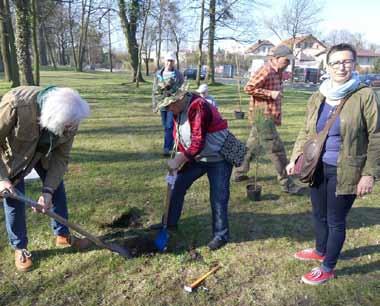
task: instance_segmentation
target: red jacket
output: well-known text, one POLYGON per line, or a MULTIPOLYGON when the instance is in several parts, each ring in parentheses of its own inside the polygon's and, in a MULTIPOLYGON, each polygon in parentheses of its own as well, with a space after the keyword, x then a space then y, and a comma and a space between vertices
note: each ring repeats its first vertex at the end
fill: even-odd
MULTIPOLYGON (((191 143, 190 147, 186 150, 180 142, 178 145, 178 151, 183 152, 188 159, 192 160, 197 155, 201 152, 205 145, 206 134, 216 132, 228 128, 227 120, 223 119, 217 109, 217 108, 210 104, 203 98, 193 93, 188 107, 188 120, 190 125, 191 133, 191 143)), ((173 134, 175 140, 177 135, 176 124, 174 125, 173 134)), ((177 116, 174 116, 174 120, 177 120, 177 116)))

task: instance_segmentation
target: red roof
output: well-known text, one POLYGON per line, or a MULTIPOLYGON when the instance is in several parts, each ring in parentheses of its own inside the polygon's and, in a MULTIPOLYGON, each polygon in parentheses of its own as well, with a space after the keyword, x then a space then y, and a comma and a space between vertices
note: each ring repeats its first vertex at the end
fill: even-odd
POLYGON ((296 45, 301 42, 309 38, 311 38, 318 42, 320 44, 324 47, 327 48, 326 45, 312 35, 311 34, 309 35, 296 37, 295 39, 291 38, 288 39, 281 42, 281 44, 287 45, 287 46, 291 47, 293 43, 293 45, 296 45), (294 41, 294 44, 293 42, 294 41))
POLYGON ((376 53, 375 51, 362 49, 357 49, 357 56, 360 57, 380 57, 380 53, 376 53))

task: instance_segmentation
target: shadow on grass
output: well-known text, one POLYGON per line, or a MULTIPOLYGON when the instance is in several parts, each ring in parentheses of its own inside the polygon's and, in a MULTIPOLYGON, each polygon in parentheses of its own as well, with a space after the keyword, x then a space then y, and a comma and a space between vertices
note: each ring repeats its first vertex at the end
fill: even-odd
POLYGON ((161 152, 150 151, 138 152, 131 152, 123 151, 125 152, 117 151, 107 151, 95 150, 77 151, 73 150, 71 154, 71 158, 76 162, 80 161, 81 163, 90 162, 105 162, 103 161, 111 162, 115 162, 138 161, 145 162, 148 160, 158 160, 162 159, 161 152))
POLYGON ((119 135, 124 134, 131 135, 152 135, 152 133, 161 133, 162 129, 161 125, 148 125, 144 126, 120 126, 97 128, 82 130, 78 130, 78 135, 90 135, 92 136, 102 134, 108 134, 109 136, 114 135, 119 135))
POLYGON ((351 267, 348 267, 337 270, 337 272, 338 276, 345 275, 363 274, 372 273, 378 271, 380 271, 380 260, 366 264, 360 265, 355 265, 351 267))
MULTIPOLYGON (((243 212, 231 212, 229 217, 231 237, 230 242, 239 243, 249 241, 272 239, 285 238, 301 242, 314 240, 314 236, 311 223, 311 216, 309 212, 290 214, 274 214, 243 212)), ((168 246, 169 252, 177 253, 181 254, 193 248, 205 246, 212 237, 211 215, 198 215, 179 220, 178 231, 169 231, 170 235, 168 246)), ((134 256, 139 256, 156 252, 154 245, 154 240, 158 232, 141 228, 135 229, 127 229, 119 228, 102 237, 106 241, 116 243, 131 249, 134 256)), ((380 218, 376 218, 380 213, 380 208, 357 207, 352 209, 351 214, 351 219, 348 227, 352 229, 356 229, 373 225, 380 224, 380 218), (363 216, 375 216, 375 218, 363 218, 363 216)), ((380 252, 380 246, 368 246, 343 253, 344 256, 355 256, 355 254, 380 252)))
POLYGON ((367 246, 364 246, 348 250, 345 251, 341 253, 340 259, 343 260, 349 260, 355 258, 364 256, 369 255, 376 254, 380 254, 380 245, 371 245, 367 246))

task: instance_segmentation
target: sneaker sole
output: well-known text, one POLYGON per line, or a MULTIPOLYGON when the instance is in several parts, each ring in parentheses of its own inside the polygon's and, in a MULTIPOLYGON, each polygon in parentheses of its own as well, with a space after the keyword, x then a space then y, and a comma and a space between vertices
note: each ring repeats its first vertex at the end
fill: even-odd
POLYGON ((327 282, 328 281, 335 278, 335 276, 331 277, 333 278, 324 279, 326 280, 315 282, 317 281, 311 281, 307 279, 303 276, 302 275, 301 280, 302 282, 309 285, 320 285, 327 282))
POLYGON ((32 270, 33 268, 33 266, 31 266, 27 268, 17 268, 16 266, 16 270, 20 272, 28 272, 32 270))
POLYGON ((299 257, 295 254, 294 253, 293 257, 301 261, 317 261, 321 263, 323 263, 323 260, 325 259, 308 259, 300 257, 299 257))

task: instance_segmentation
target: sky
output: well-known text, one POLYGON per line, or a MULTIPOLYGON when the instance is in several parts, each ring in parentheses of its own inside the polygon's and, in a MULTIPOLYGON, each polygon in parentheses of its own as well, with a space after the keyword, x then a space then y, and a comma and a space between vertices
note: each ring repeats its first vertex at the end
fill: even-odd
MULTIPOLYGON (((323 20, 317 30, 323 34, 327 34, 332 30, 337 30, 344 29, 354 33, 362 33, 366 41, 373 43, 380 44, 380 15, 380 0, 328 0, 322 1, 315 0, 317 4, 323 4, 323 10, 321 16, 323 20)), ((263 10, 265 15, 273 15, 274 9, 282 7, 287 1, 285 0, 268 0, 264 2, 269 4, 271 8, 263 10)))
MULTIPOLYGON (((321 15, 322 21, 315 32, 326 35, 333 30, 347 30, 352 33, 362 33, 366 42, 380 45, 380 0, 315 0, 317 4, 321 4, 323 8, 321 15)), ((275 44, 280 41, 263 27, 263 21, 265 16, 272 16, 279 12, 287 0, 267 0, 263 1, 268 7, 258 7, 254 8, 257 12, 258 17, 256 21, 261 27, 258 32, 253 37, 254 40, 261 39, 269 39, 275 44)), ((115 47, 120 50, 125 50, 125 44, 122 31, 120 30, 117 35, 114 35, 115 41, 115 47)), ((221 41, 217 43, 217 47, 225 48, 229 49, 235 43, 231 41, 221 41)), ((316 37, 321 39, 324 37, 316 37)))

